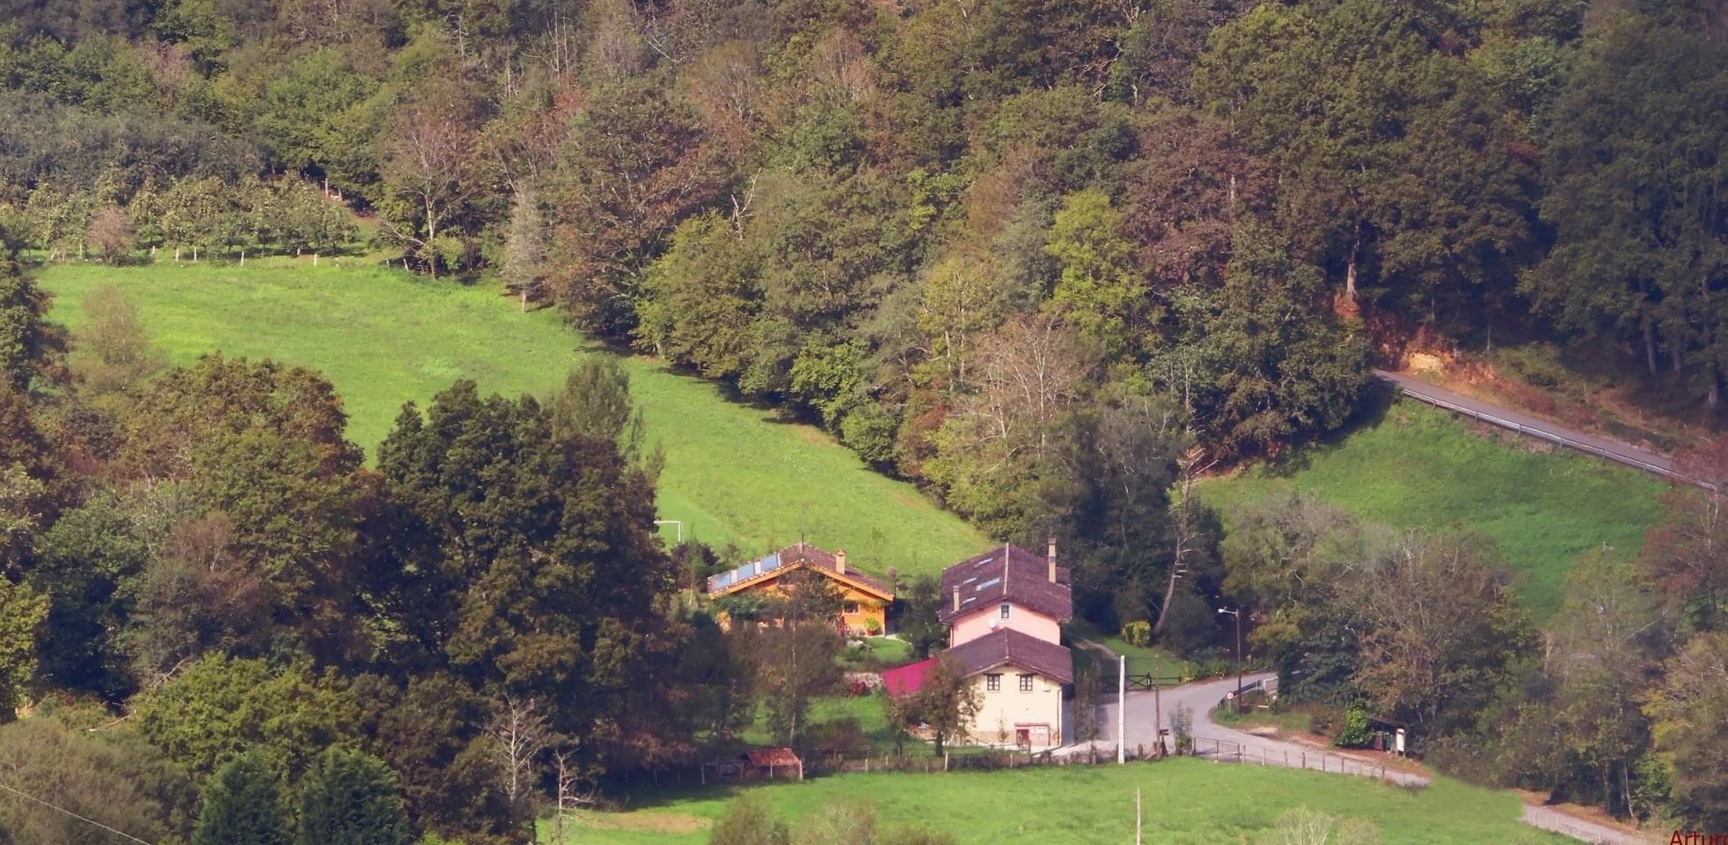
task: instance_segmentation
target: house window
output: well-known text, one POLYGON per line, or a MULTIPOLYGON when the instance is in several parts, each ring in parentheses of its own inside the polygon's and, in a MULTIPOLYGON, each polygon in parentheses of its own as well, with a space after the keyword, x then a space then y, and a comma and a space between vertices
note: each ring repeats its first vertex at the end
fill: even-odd
POLYGON ((998 674, 986 674, 986 690, 992 692, 999 691, 1001 687, 1001 681, 1002 675, 998 674))
POLYGON ((1030 674, 1018 674, 1019 687, 1020 692, 1029 692, 1033 691, 1033 683, 1034 675, 1030 674))
POLYGON ((1005 602, 1000 604, 999 613, 1001 618, 1006 619, 1010 617, 1010 609, 1011 605, 1005 602))
POLYGON ((857 614, 859 611, 859 604, 856 602, 846 602, 844 605, 844 613, 849 614, 857 614))

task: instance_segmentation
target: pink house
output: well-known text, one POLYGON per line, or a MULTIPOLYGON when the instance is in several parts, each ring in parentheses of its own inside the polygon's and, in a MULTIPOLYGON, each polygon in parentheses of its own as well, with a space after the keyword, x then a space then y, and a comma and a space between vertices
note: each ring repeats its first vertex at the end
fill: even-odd
POLYGON ((943 572, 942 593, 947 599, 938 617, 950 627, 950 647, 956 646, 1004 629, 1017 631, 1047 642, 1060 643, 1060 625, 1072 618, 1072 602, 1068 568, 1057 566, 1053 541, 1045 558, 1009 544, 953 565, 943 572))
MULTIPOLYGON (((1063 687, 1073 682, 1072 653, 1061 644, 1060 625, 1073 616, 1069 569, 1057 565, 1056 544, 1052 540, 1044 557, 1007 544, 956 564, 943 571, 942 589, 945 600, 938 617, 950 627, 950 646, 942 655, 954 662, 980 695, 980 707, 967 731, 972 740, 984 743, 1037 749, 1063 744, 1063 687)), ((894 680, 901 686, 915 689, 927 669, 894 680)))

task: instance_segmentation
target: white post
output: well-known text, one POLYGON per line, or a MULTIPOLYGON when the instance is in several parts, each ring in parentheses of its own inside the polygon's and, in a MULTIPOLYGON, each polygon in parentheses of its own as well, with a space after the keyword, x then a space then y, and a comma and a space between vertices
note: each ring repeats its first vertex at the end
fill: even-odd
POLYGON ((1118 724, 1117 762, 1121 764, 1125 762, 1125 703, 1126 681, 1126 660, 1125 655, 1119 655, 1119 681, 1118 724))

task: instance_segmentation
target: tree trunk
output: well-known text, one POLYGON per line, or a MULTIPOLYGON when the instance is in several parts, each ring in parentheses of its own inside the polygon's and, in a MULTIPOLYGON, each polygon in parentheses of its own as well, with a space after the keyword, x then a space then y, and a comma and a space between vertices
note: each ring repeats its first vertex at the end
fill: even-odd
POLYGON ((1355 238, 1347 264, 1346 285, 1346 296, 1353 303, 1356 299, 1356 287, 1359 255, 1361 246, 1361 232, 1360 223, 1358 223, 1355 238))
POLYGON ((1645 319, 1643 327, 1644 343, 1648 369, 1651 376, 1654 377, 1658 375, 1658 365, 1657 361, 1654 328, 1652 321, 1645 319))

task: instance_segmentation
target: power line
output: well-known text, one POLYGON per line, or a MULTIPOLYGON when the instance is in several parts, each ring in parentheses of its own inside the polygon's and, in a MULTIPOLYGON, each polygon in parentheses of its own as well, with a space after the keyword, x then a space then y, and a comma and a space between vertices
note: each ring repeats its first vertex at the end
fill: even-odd
POLYGON ((107 825, 23 792, 0 782, 0 789, 51 809, 141 845, 152 845, 152 843, 107 825))

